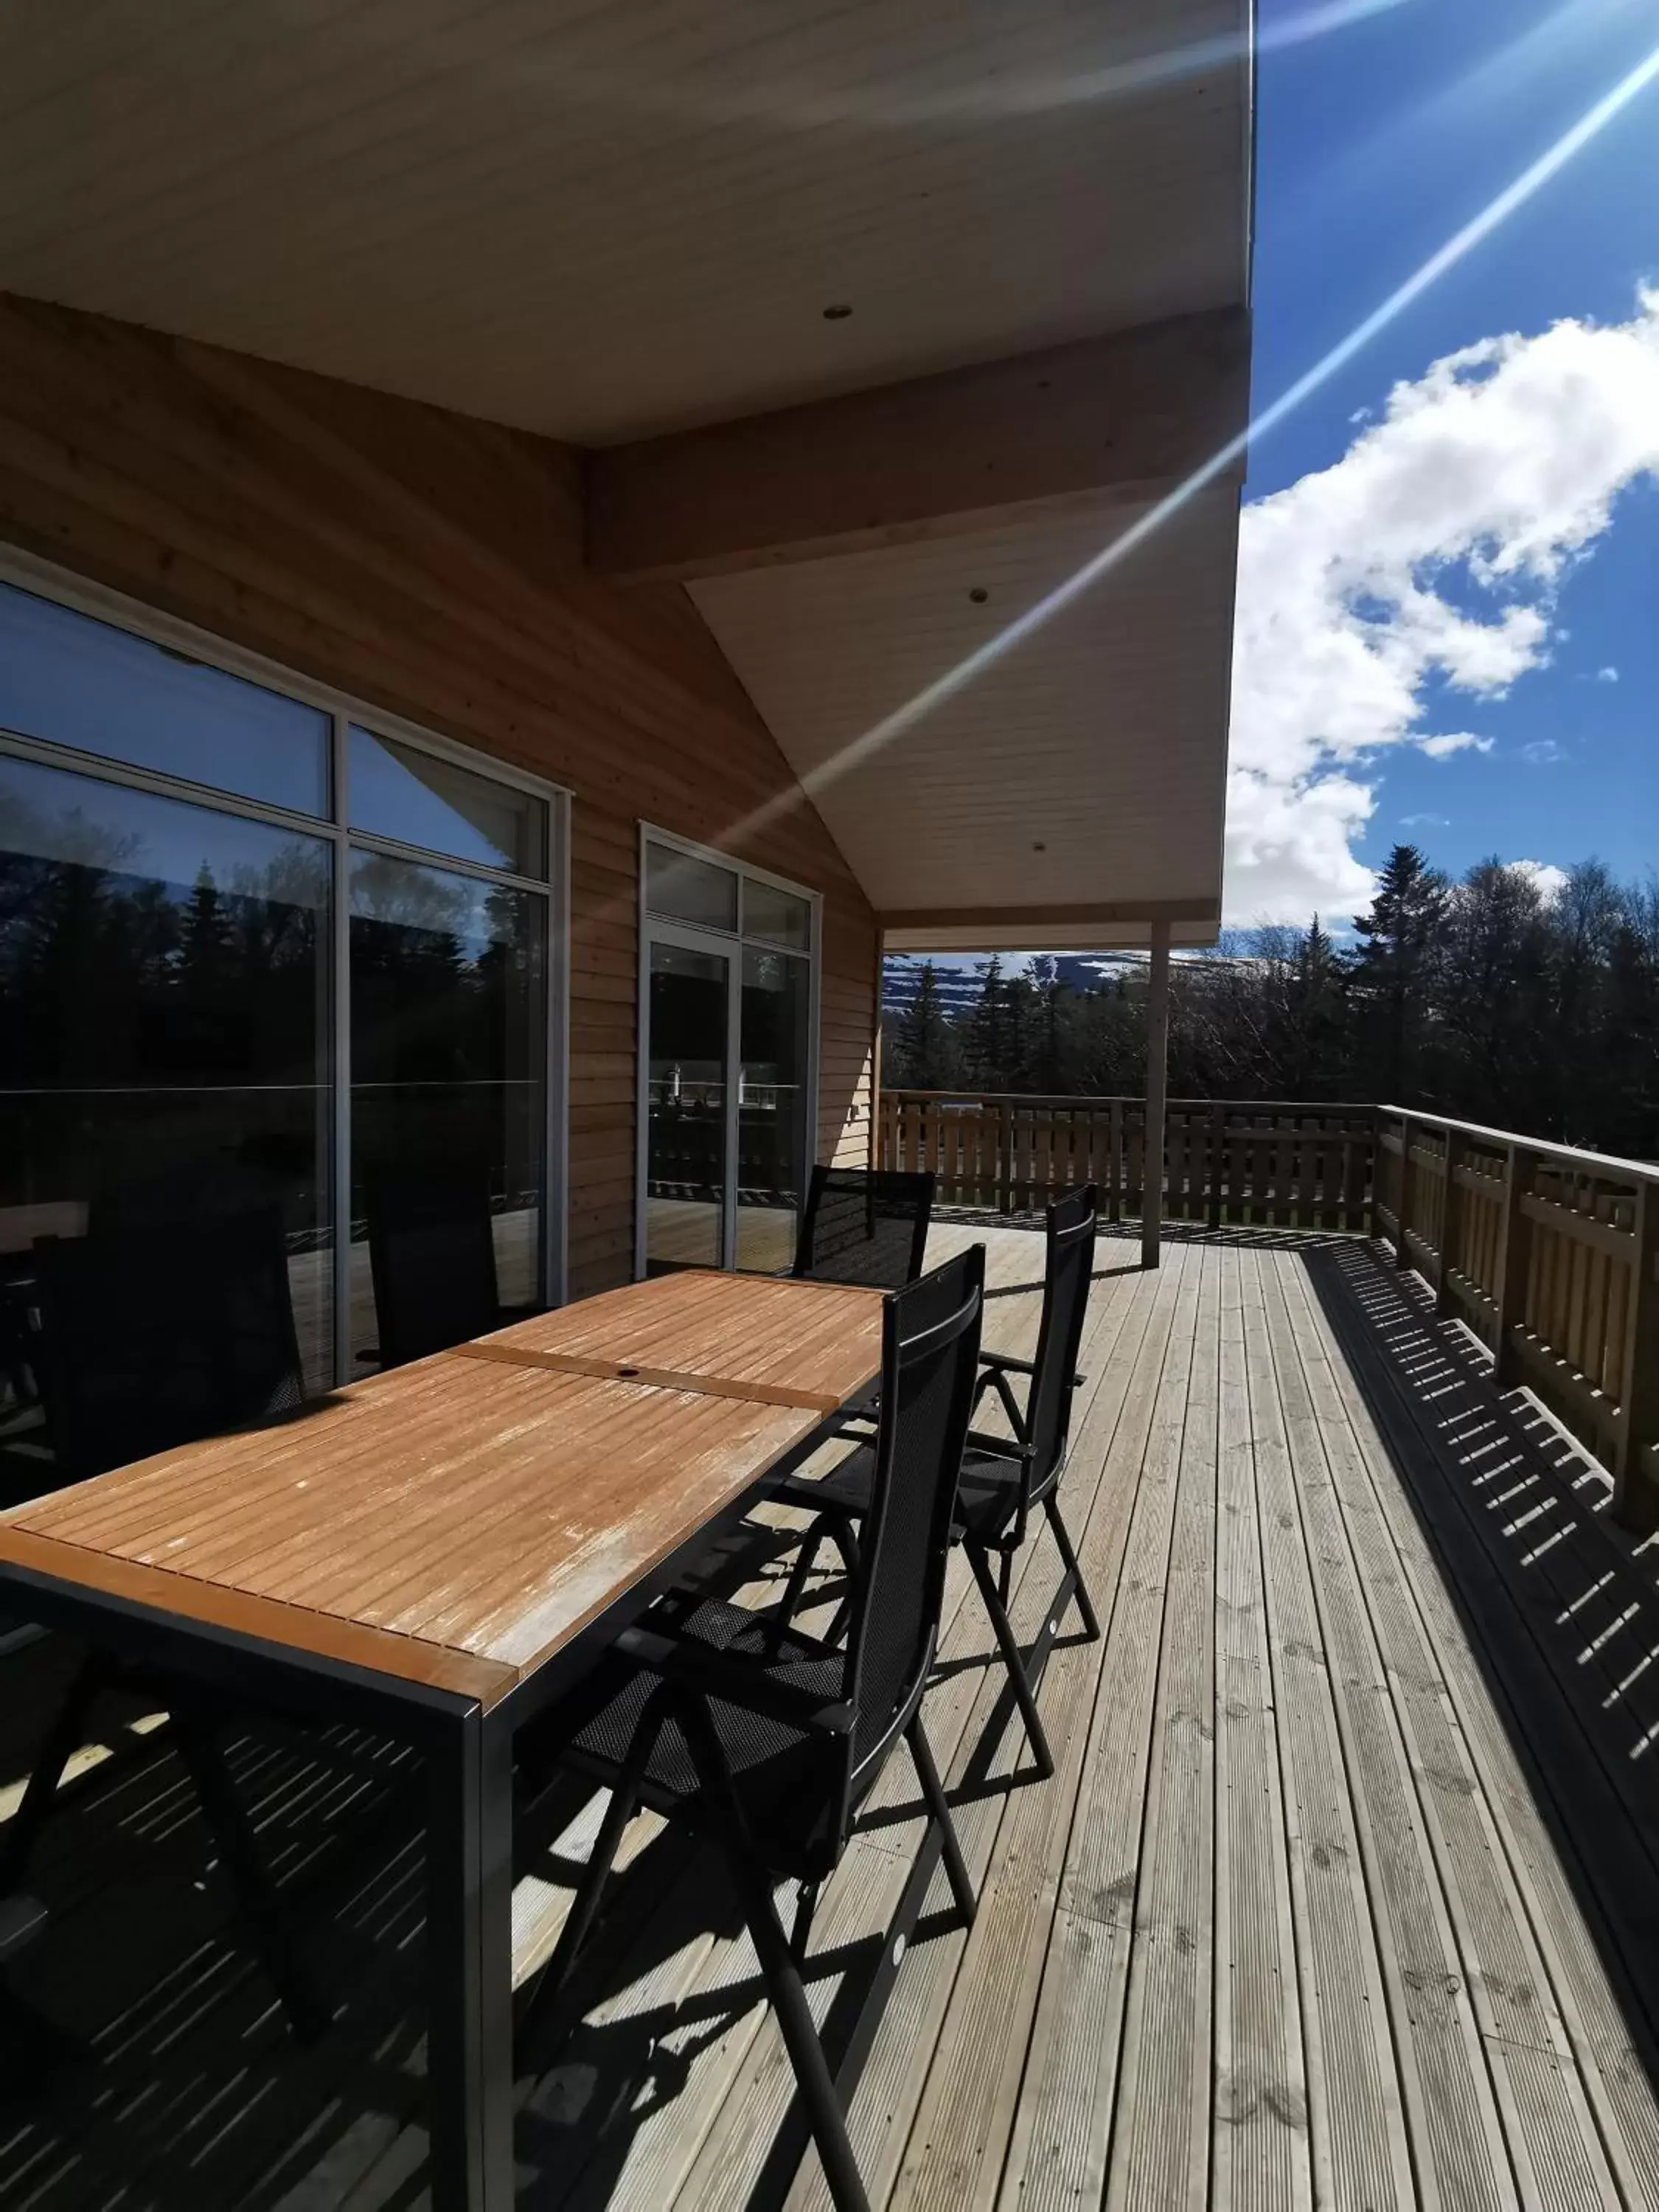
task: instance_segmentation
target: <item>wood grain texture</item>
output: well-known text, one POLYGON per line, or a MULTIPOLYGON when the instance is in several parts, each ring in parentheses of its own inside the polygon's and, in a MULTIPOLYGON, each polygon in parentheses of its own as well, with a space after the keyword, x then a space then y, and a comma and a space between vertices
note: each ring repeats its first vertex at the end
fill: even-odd
POLYGON ((639 580, 705 576, 871 545, 903 543, 1101 490, 1132 500, 1161 496, 1224 446, 1248 415, 1249 324, 1242 310, 1223 309, 854 392, 845 398, 721 422, 705 428, 604 448, 588 460, 590 558, 598 572, 639 580))
MULTIPOLYGON (((129 1595, 138 1571, 149 1603, 210 1621, 251 1603, 262 1633, 309 1650, 361 1644, 362 1662, 410 1679, 428 1680, 436 1654, 487 1662, 486 1703, 543 1662, 738 1498, 821 1419, 824 1403, 711 1392, 444 1353, 353 1387, 278 1427, 194 1443, 49 1495, 0 1519, 0 1561, 20 1543, 34 1567, 129 1595)), ((806 1372, 847 1374, 848 1395, 878 1368, 879 1293, 709 1276, 635 1286, 608 1299, 593 1335, 626 1342, 629 1307, 641 1309, 640 1334, 676 1361, 675 1311, 691 1315, 682 1364, 719 1376, 720 1346, 729 1346, 738 1389, 789 1384, 792 1308, 807 1344, 806 1372), (753 1316, 759 1305, 772 1317, 769 1335, 757 1341, 753 1316)), ((553 1323, 572 1329, 571 1309, 553 1323)))
MULTIPOLYGON (((1608 1529, 1581 1467, 1556 1466, 1462 1330, 1434 1316, 1431 1295, 1355 1238, 1175 1231, 1158 1273, 1136 1269, 1129 1237, 1102 1237, 1065 1500, 1106 1633, 1098 1644, 1061 1632, 1040 1692, 1059 1771, 1036 1787, 973 1583, 954 1563, 927 1720, 981 1902, 971 1932, 946 1925, 942 1884, 906 1958, 853 2105, 850 2127, 873 2207, 1079 2212, 1107 2195, 1229 2212, 1522 2205, 1546 2212, 1642 2212, 1659 2200, 1659 1943, 1654 1933, 1656 1808, 1653 1559, 1608 1529)), ((279 2157, 284 2191, 325 2212, 388 2212, 419 2191, 424 2136, 384 2092, 389 2021, 356 1899, 337 1918, 345 2027, 324 2082, 276 2032, 263 2044, 242 2033, 234 1976, 185 1973, 206 1939, 191 1881, 156 1888, 154 1913, 133 1911, 133 1856, 180 1831, 176 1789, 111 1731, 114 1753, 82 1787, 105 1811, 51 1873, 40 1995, 76 1989, 100 2047, 135 2051, 157 2089, 32 2111, 0 2144, 0 2199, 32 2192, 52 2212, 176 2167, 214 2203, 252 2203, 279 2157), (188 1987, 202 2026, 145 2040, 151 1984, 169 2006, 188 1987), (215 2137, 198 2169, 162 2137, 178 2112, 215 2137), (225 2081, 207 2042, 224 2043, 244 2087, 225 2081)), ((714 1863, 643 1817, 628 1831, 626 1889, 593 1936, 582 2027, 548 2073, 521 2083, 520 2185, 530 2203, 592 2212, 828 2212, 817 2158, 781 2173, 775 2148, 793 2081, 739 1916, 714 1863)), ((867 1966, 921 1828, 914 1773, 896 1755, 866 1805, 860 1835, 821 1899, 807 1980, 814 2011, 834 2015, 867 1966)), ((514 1920, 520 1979, 554 1942, 603 1804, 577 1802, 520 1883, 514 1920)), ((933 1258, 987 1235, 989 1341, 1030 1353, 1042 1244, 1025 1230, 936 1228, 933 1258)), ((420 1877, 399 1836, 375 1905, 385 1953, 417 1951, 420 1877)), ((1043 1619, 1059 1570, 1046 1536, 1017 1560, 1011 1617, 1028 1641, 1043 1619)), ((250 1798, 295 1850, 315 1850, 337 1802, 311 1778, 318 1814, 278 1807, 250 1771, 250 1798)), ((0 1773, 22 1771, 21 1717, 0 1698, 0 1773)), ((779 1589, 775 1562, 738 1594, 763 1604, 779 1589)), ((833 1580, 804 1617, 828 1620, 833 1580)))
POLYGON ((0 295, 0 538, 309 678, 568 787, 572 792, 569 1284, 575 1296, 627 1279, 633 1255, 639 821, 732 851, 824 895, 819 1148, 823 1157, 861 1165, 868 1157, 874 1025, 874 921, 845 860, 689 599, 677 586, 625 592, 593 580, 584 568, 580 455, 545 439, 120 323, 0 295))
POLYGON ((557 1354, 635 1368, 641 1380, 659 1374, 754 1388, 757 1397, 781 1389, 784 1401, 830 1411, 847 1401, 877 1374, 880 1367, 883 1293, 874 1289, 688 1270, 659 1277, 514 1324, 482 1342, 503 1350, 557 1354))

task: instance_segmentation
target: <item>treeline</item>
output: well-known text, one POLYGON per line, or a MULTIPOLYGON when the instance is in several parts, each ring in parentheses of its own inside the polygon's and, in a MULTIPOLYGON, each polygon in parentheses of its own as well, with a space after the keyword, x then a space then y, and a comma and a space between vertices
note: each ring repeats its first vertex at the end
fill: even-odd
MULTIPOLYGON (((1659 882, 1622 885, 1597 861, 1582 863, 1548 896, 1531 872, 1488 860, 1454 882, 1406 844, 1394 848, 1370 913, 1356 919, 1352 943, 1339 945, 1320 924, 1230 933, 1215 953, 1172 964, 1169 1086, 1176 1097, 1397 1103, 1632 1158, 1659 1157, 1659 882)), ((882 1080, 890 1087, 1133 1096, 1144 1091, 1146 1032, 1145 969, 1127 970, 1081 992, 1070 987, 1052 959, 1035 957, 1012 973, 996 957, 980 963, 977 990, 964 1007, 947 1012, 930 964, 921 967, 912 1002, 888 1024, 882 1080)))

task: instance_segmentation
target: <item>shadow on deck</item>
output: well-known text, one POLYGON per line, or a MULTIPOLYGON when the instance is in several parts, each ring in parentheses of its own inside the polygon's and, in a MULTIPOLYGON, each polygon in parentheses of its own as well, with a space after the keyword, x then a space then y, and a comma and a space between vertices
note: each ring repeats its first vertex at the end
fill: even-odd
MULTIPOLYGON (((971 1936, 924 1921, 866 2066, 852 2124, 873 2201, 896 2208, 1207 2203, 1589 2206, 1659 2204, 1659 1554, 1607 1523, 1606 1481, 1525 1395, 1495 1391, 1484 1352, 1363 1239, 1271 1230, 1173 1231, 1159 1274, 1140 1273, 1126 1230, 1103 1237, 1067 1496, 1106 1636, 1061 1634, 1042 1693, 1060 1771, 1047 1786, 1017 1787, 1024 1748, 973 1591, 957 1578, 929 1717, 982 1903, 971 1936)), ((299 1747, 251 1724, 234 1767, 337 2018, 319 2045, 300 2050, 231 1926, 225 1893, 166 1731, 112 1712, 102 1759, 70 1784, 33 1878, 52 1917, 11 1983, 81 2040, 82 2054, 33 2091, 0 2079, 0 2203, 9 2208, 413 2208, 422 2202, 420 1797, 396 1747, 346 1735, 299 1747)), ((716 1866, 641 1821, 626 1876, 580 1972, 581 2023, 548 2075, 520 2084, 520 2202, 533 2207, 806 2207, 828 2201, 787 2113, 791 2086, 744 1935, 716 1866)), ((854 2010, 917 1831, 914 1778, 897 1761, 819 1913, 813 1984, 830 2033, 854 2010)), ((596 1814, 573 1799, 560 1833, 526 1849, 514 1920, 521 1972, 550 1948, 596 1814)), ((994 1342, 1020 1351, 1034 1334, 1042 1248, 1026 1229, 963 1219, 940 1226, 939 1243, 989 1243, 994 1342)), ((73 1656, 47 1643, 0 1662, 0 1815, 73 1656)), ((1024 1634, 1041 1622, 1055 1562, 1034 1545, 1015 1604, 1024 1634)))

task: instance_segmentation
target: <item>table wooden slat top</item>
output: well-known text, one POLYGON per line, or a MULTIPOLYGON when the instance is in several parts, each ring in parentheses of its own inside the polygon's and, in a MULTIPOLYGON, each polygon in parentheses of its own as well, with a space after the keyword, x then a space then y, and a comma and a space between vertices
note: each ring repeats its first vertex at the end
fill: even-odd
POLYGON ((0 1516, 0 1565, 7 1561, 112 1595, 495 1702, 745 1492, 775 1461, 866 1384, 879 1367, 880 1293, 703 1274, 630 1286, 342 1390, 284 1425, 191 1444, 52 1493, 0 1516))
POLYGON ((883 1293, 866 1288, 687 1269, 607 1292, 514 1325, 467 1348, 473 1354, 528 1353, 575 1371, 614 1374, 624 1369, 641 1379, 709 1387, 829 1413, 842 1406, 879 1370, 883 1293))

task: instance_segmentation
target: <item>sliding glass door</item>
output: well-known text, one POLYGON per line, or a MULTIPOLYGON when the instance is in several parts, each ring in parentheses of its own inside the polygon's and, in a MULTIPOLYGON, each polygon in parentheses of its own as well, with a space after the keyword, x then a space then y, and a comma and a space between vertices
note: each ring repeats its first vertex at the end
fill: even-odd
POLYGON ((646 1262, 650 1272, 685 1266, 719 1267, 728 1263, 727 1206, 731 1158, 727 1106, 732 960, 730 952, 658 931, 649 941, 646 1064, 646 1262))
POLYGON ((644 846, 639 1268, 648 1273, 685 1266, 778 1272, 791 1263, 810 1164, 814 1076, 816 902, 808 896, 653 834, 644 846))

